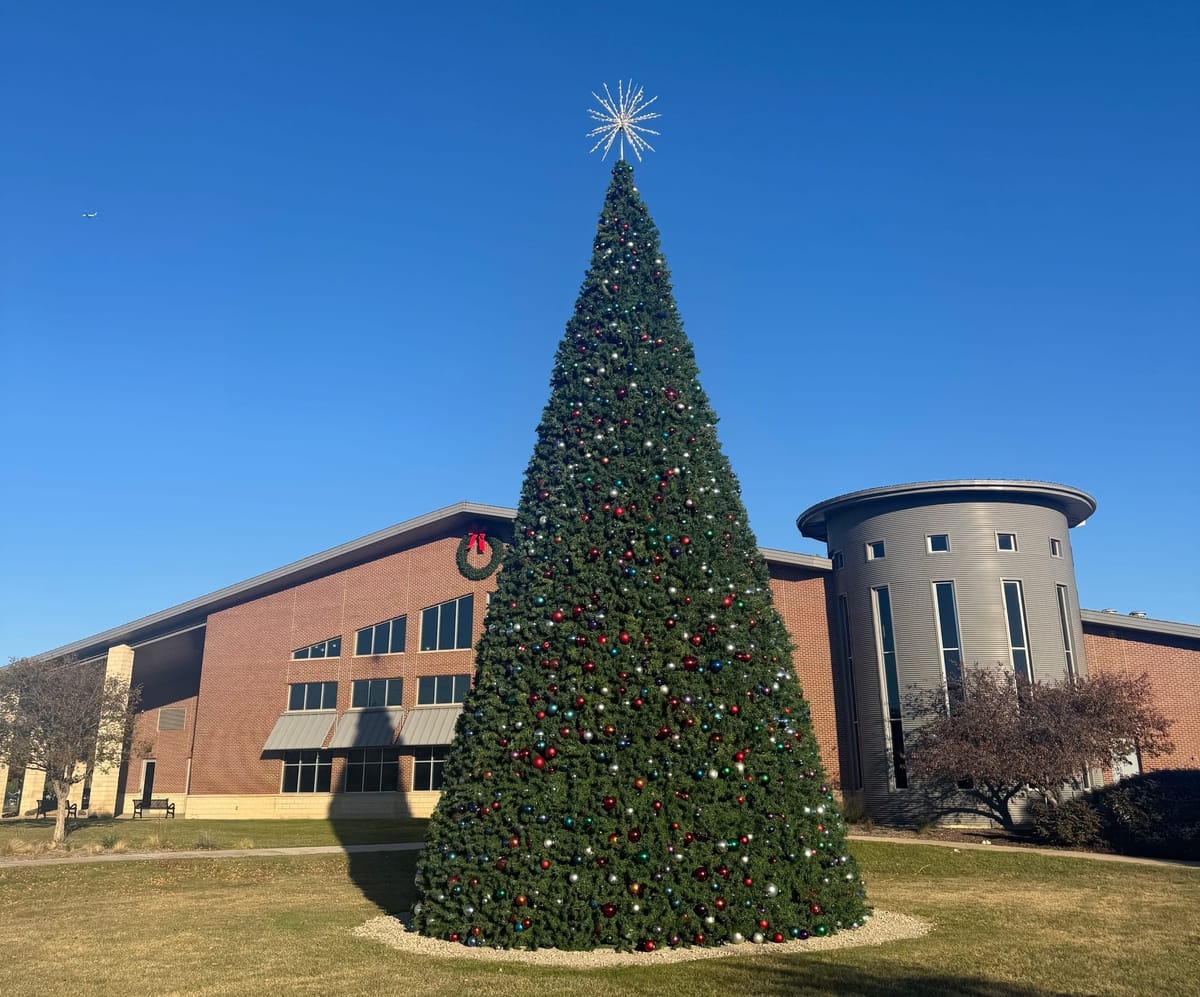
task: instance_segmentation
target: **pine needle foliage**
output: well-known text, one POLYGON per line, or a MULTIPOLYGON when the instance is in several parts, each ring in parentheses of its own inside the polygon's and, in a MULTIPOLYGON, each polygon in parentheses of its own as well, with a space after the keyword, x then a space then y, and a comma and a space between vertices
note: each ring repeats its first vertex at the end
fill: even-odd
POLYGON ((446 763, 446 781, 418 866, 415 928, 425 934, 476 946, 626 949, 799 939, 861 924, 865 895, 818 753, 806 702, 794 676, 789 635, 772 602, 768 571, 748 522, 736 479, 716 437, 716 415, 699 382, 695 356, 677 312, 657 230, 636 189, 631 165, 616 164, 596 233, 592 261, 555 360, 551 388, 518 505, 513 546, 507 551, 477 650, 477 674, 446 763))

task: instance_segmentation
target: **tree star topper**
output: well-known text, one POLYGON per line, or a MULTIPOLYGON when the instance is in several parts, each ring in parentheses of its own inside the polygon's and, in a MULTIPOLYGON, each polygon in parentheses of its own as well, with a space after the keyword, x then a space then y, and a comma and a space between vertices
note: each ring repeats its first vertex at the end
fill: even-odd
POLYGON ((647 112, 647 108, 657 100, 657 96, 644 101, 644 90, 641 86, 635 90, 631 79, 627 85, 618 80, 618 98, 614 100, 607 85, 604 85, 605 97, 593 92, 593 96, 600 105, 600 109, 590 108, 589 113, 593 120, 602 123, 590 132, 587 137, 600 137, 589 152, 594 152, 603 145, 604 149, 602 159, 606 157, 616 139, 620 135, 619 150, 620 159, 624 159, 624 143, 627 138, 640 163, 642 150, 655 151, 641 133, 658 136, 659 132, 639 124, 658 117, 658 112, 647 112))

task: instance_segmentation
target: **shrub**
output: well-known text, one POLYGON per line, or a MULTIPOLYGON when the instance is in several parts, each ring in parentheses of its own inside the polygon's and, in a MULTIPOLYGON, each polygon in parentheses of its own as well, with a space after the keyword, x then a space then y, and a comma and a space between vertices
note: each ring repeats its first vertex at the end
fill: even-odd
POLYGON ((1200 770, 1180 769, 1143 774, 1100 789, 1055 808, 1040 808, 1033 818, 1039 835, 1054 843, 1069 846, 1106 848, 1124 854, 1148 857, 1193 859, 1200 855, 1200 770))
POLYGON ((1103 822, 1090 796, 1071 800, 1057 807, 1043 802, 1032 805, 1029 809, 1033 832, 1039 838, 1049 843, 1066 847, 1089 849, 1104 849, 1107 845, 1104 835, 1103 822))

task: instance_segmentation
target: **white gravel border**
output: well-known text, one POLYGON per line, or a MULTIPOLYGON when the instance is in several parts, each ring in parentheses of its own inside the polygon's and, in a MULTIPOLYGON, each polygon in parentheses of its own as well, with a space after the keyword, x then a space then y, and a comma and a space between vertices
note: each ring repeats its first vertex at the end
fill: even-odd
POLYGON ((861 928, 840 930, 833 935, 778 943, 728 945, 709 947, 663 947, 653 952, 618 952, 608 949, 575 952, 552 949, 525 950, 472 947, 418 935, 397 917, 378 916, 353 929, 353 934, 414 955, 585 969, 635 965, 645 966, 733 956, 746 957, 802 954, 844 948, 884 944, 893 941, 923 937, 933 929, 932 922, 907 915, 876 909, 861 928))

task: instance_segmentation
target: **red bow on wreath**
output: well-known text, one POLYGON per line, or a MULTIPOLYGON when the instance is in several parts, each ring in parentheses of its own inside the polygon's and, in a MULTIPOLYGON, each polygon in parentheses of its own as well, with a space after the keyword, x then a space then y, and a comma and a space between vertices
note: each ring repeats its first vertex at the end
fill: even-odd
POLYGON ((467 545, 467 549, 470 550, 471 546, 475 547, 477 553, 481 554, 485 553, 486 540, 486 536, 484 532, 470 532, 468 536, 467 545))

